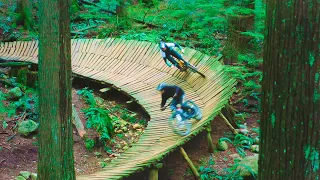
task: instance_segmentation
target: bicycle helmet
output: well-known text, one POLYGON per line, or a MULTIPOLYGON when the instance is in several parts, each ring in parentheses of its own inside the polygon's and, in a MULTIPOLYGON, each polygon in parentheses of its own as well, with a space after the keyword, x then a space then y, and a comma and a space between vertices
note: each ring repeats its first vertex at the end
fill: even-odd
POLYGON ((168 84, 164 83, 161 83, 157 86, 156 90, 160 91, 168 84))
POLYGON ((159 43, 159 47, 162 49, 166 47, 165 43, 162 41, 159 43))

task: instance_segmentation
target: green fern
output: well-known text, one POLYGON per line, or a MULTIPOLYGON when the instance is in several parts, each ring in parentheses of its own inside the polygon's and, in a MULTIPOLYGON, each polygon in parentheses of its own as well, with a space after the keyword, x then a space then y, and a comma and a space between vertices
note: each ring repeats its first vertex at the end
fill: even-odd
POLYGON ((88 119, 86 123, 86 127, 89 128, 93 128, 98 132, 100 136, 100 140, 103 141, 111 139, 111 137, 113 133, 113 128, 112 119, 108 116, 109 112, 110 111, 99 108, 90 108, 83 110, 85 113, 85 115, 88 119))
POLYGON ((77 94, 81 95, 81 98, 91 107, 95 107, 97 105, 96 100, 93 94, 93 91, 91 90, 87 87, 83 88, 82 90, 78 90, 77 93, 77 94))

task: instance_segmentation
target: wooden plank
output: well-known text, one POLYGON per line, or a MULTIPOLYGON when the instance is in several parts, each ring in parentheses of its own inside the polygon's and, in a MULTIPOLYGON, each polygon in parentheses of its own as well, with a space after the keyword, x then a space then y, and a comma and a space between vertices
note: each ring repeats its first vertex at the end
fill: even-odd
POLYGON ((78 42, 78 51, 81 53, 83 53, 83 47, 84 39, 78 39, 77 42, 78 40, 77 44, 78 42))
POLYGON ((133 66, 132 68, 127 70, 126 74, 129 76, 134 76, 134 77, 144 70, 146 67, 143 65, 138 64, 138 66, 137 64, 134 68, 133 66))
POLYGON ((7 46, 8 45, 6 49, 5 54, 6 56, 10 55, 10 52, 13 47, 13 42, 6 42, 7 46))
POLYGON ((77 40, 74 40, 74 47, 72 53, 72 57, 74 53, 79 53, 80 49, 80 42, 77 38, 77 40))
POLYGON ((88 63, 88 66, 94 69, 95 69, 94 63, 95 64, 98 60, 98 62, 103 59, 103 56, 102 56, 98 54, 93 54, 93 56, 88 63))
POLYGON ((6 47, 4 46, 7 45, 3 42, 0 42, 0 54, 2 54, 2 51, 3 53, 6 47))
POLYGON ((116 57, 119 59, 125 60, 125 58, 124 58, 135 45, 135 41, 128 41, 125 47, 125 49, 116 57))
POLYGON ((18 50, 17 54, 21 57, 23 57, 25 52, 28 47, 28 42, 24 41, 22 41, 21 44, 21 48, 22 49, 18 50))
POLYGON ((144 64, 145 59, 147 59, 146 53, 147 53, 150 47, 151 43, 149 42, 147 42, 143 41, 141 45, 143 48, 140 53, 136 56, 137 62, 139 64, 144 64))
POLYGON ((100 44, 99 42, 99 47, 96 52, 97 53, 101 55, 104 55, 104 53, 109 47, 112 43, 114 39, 112 38, 109 38, 101 40, 100 44))
POLYGON ((17 41, 13 42, 13 47, 11 49, 10 54, 9 52, 10 57, 12 60, 16 60, 20 59, 19 51, 22 47, 21 48, 22 44, 21 46, 21 41, 17 41))
POLYGON ((145 54, 145 60, 143 62, 144 65, 150 65, 150 64, 153 59, 153 57, 156 53, 157 55, 156 50, 159 54, 158 47, 156 44, 152 43, 151 43, 149 47, 147 52, 145 54))
POLYGON ((133 70, 137 70, 136 68, 140 67, 139 66, 138 64, 131 62, 127 62, 124 64, 127 64, 123 67, 120 68, 122 69, 118 69, 117 72, 120 74, 126 75, 128 76, 132 69, 133 70))
POLYGON ((134 61, 132 58, 132 57, 137 50, 138 50, 139 46, 140 43, 142 43, 138 41, 134 41, 136 42, 135 46, 131 49, 130 48, 129 52, 126 54, 127 55, 122 58, 126 61, 134 61))
POLYGON ((96 53, 96 52, 99 46, 99 44, 101 40, 102 39, 92 39, 92 42, 87 51, 89 53, 97 54, 96 53))
POLYGON ((8 43, 6 42, 0 42, 0 56, 5 54, 8 48, 8 43))
POLYGON ((90 54, 86 53, 87 52, 82 52, 82 55, 80 59, 79 57, 79 60, 77 64, 77 65, 81 67, 85 67, 86 61, 87 63, 89 56, 90 58, 90 54))
POLYGON ((104 64, 108 63, 109 62, 108 58, 109 60, 109 57, 104 56, 100 54, 97 55, 101 56, 96 60, 92 66, 92 68, 96 69, 97 70, 101 70, 101 67, 105 65, 104 64))
POLYGON ((119 39, 121 40, 119 41, 117 46, 112 53, 112 57, 114 58, 118 58, 118 56, 122 53, 126 46, 127 42, 127 41, 123 39, 119 39))
POLYGON ((32 57, 32 53, 34 52, 34 48, 36 48, 38 47, 35 47, 36 43, 36 41, 31 41, 30 43, 30 47, 28 51, 25 56, 30 57, 32 57))
POLYGON ((118 46, 118 42, 121 40, 117 39, 114 39, 109 45, 108 43, 108 47, 104 50, 103 55, 107 56, 112 57, 112 53, 117 46, 118 46))
POLYGON ((98 47, 98 43, 102 40, 98 39, 89 39, 87 46, 84 51, 87 53, 92 54, 90 53, 96 54, 96 51, 98 47))
POLYGON ((77 54, 76 59, 75 57, 73 65, 81 67, 80 66, 81 62, 86 55, 86 53, 83 53, 79 51, 77 54))
POLYGON ((81 52, 83 53, 87 53, 87 48, 89 45, 89 39, 82 39, 82 47, 81 52))
POLYGON ((133 59, 131 60, 137 63, 141 62, 140 61, 140 59, 138 58, 141 54, 144 49, 144 41, 140 41, 139 46, 138 44, 138 48, 134 53, 131 58, 133 59))
POLYGON ((78 53, 74 53, 71 57, 71 62, 72 66, 78 66, 77 63, 78 62, 81 55, 81 53, 77 52, 78 53))
POLYGON ((28 41, 25 43, 27 43, 26 47, 27 46, 24 52, 23 51, 23 55, 25 58, 29 57, 29 54, 33 47, 33 41, 28 41))
POLYGON ((112 67, 119 62, 118 61, 118 60, 111 57, 110 57, 107 59, 108 60, 104 62, 103 65, 100 66, 99 70, 105 71, 109 71, 110 72, 112 67))
POLYGON ((119 60, 120 59, 115 59, 116 63, 112 66, 108 68, 108 71, 113 72, 115 72, 116 69, 122 65, 125 64, 125 61, 119 60))
POLYGON ((129 64, 127 61, 123 61, 118 59, 119 63, 112 69, 112 72, 118 74, 122 74, 119 72, 126 68, 128 68, 129 64))
POLYGON ((32 52, 31 52, 30 56, 34 58, 37 57, 38 57, 38 51, 39 45, 39 41, 36 41, 35 46, 32 52))

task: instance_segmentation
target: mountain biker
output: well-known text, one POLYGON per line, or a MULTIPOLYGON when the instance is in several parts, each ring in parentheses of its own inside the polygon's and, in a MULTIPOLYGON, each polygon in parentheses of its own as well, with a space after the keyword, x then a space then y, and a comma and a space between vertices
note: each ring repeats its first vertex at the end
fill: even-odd
POLYGON ((182 51, 180 52, 184 53, 184 49, 177 43, 165 43, 164 41, 160 41, 159 45, 161 54, 164 60, 167 65, 167 66, 171 67, 171 63, 172 64, 179 69, 182 70, 180 66, 179 66, 177 62, 173 57, 174 57, 185 62, 187 64, 188 64, 182 57, 179 53, 174 50, 173 47, 177 47, 182 51), (166 61, 169 60, 170 62, 166 61))
POLYGON ((162 96, 161 107, 160 109, 163 111, 167 107, 163 106, 165 105, 167 100, 171 97, 173 98, 171 103, 170 105, 170 109, 173 110, 177 108, 175 107, 179 104, 183 104, 182 103, 185 97, 185 93, 182 88, 179 87, 174 85, 169 85, 165 83, 161 83, 157 86, 156 90, 160 91, 162 96))

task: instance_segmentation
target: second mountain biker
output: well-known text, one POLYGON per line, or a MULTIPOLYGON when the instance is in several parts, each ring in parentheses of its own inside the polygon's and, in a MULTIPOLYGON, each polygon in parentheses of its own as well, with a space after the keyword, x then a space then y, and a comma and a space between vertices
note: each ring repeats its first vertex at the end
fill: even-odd
POLYGON ((177 104, 182 104, 183 101, 185 97, 185 93, 180 87, 173 85, 168 85, 165 83, 161 83, 157 86, 156 90, 160 91, 162 96, 161 107, 162 112, 164 109, 165 111, 165 105, 167 100, 171 97, 173 98, 173 99, 170 105, 170 109, 172 110, 176 109, 177 104))

